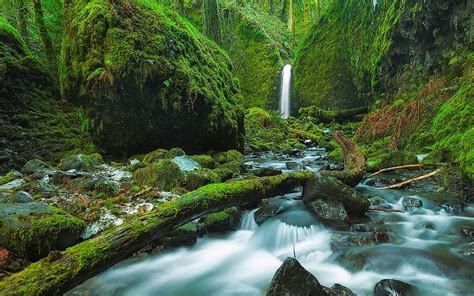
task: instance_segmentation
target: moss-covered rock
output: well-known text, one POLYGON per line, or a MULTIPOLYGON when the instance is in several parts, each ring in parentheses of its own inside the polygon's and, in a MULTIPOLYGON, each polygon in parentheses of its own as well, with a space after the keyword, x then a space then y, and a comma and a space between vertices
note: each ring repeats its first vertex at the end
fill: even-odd
POLYGON ((135 171, 133 175, 133 179, 137 184, 141 186, 145 186, 156 187, 162 190, 168 191, 183 184, 184 180, 184 176, 177 164, 176 164, 170 160, 166 159, 150 165, 144 168, 141 168, 135 171))
POLYGON ((153 151, 145 155, 143 159, 143 163, 147 164, 151 164, 163 159, 168 158, 168 150, 159 148, 159 149, 153 151))
POLYGON ((223 211, 217 212, 209 215, 201 219, 202 226, 202 230, 206 233, 210 233, 223 232, 234 230, 238 228, 242 215, 242 211, 237 207, 232 207, 223 211))
POLYGON ((85 225, 83 221, 73 217, 57 209, 42 203, 36 202, 28 202, 30 203, 10 204, 3 204, 0 208, 0 245, 1 245, 21 256, 34 261, 46 256, 51 250, 62 250, 78 242, 85 225))
POLYGON ((201 167, 209 169, 215 169, 217 165, 217 164, 213 157, 209 155, 193 155, 192 157, 191 155, 191 159, 195 161, 201 165, 201 167))
POLYGON ((76 110, 69 105, 58 100, 58 92, 49 74, 28 48, 17 32, 7 21, 4 17, 0 17, 0 81, 2 81, 0 89, 0 108, 2 112, 2 124, 0 124, 0 140, 5 143, 0 150, 2 161, 0 165, 0 172, 5 172, 12 168, 19 169, 30 159, 40 157, 44 159, 56 161, 67 151, 93 151, 94 149, 89 138, 81 127, 81 122, 76 110))
POLYGON ((244 156, 239 151, 233 150, 229 150, 229 151, 217 153, 212 156, 217 163, 222 164, 230 162, 234 162, 243 163, 244 159, 244 156))
POLYGON ((226 54, 184 19, 156 2, 137 0, 127 1, 95 0, 90 2, 76 1, 65 3, 65 34, 63 44, 63 59, 61 65, 61 91, 65 99, 86 106, 97 142, 108 154, 117 156, 130 155, 150 151, 158 147, 181 147, 189 152, 241 148, 243 143, 243 112, 239 106, 241 98, 236 80, 231 71, 231 64, 226 54))
POLYGON ((98 165, 104 164, 104 162, 101 155, 97 153, 88 155, 80 154, 68 156, 60 160, 59 168, 64 171, 72 170, 87 171, 91 171, 95 170, 98 165))
POLYGON ((372 1, 345 0, 337 0, 331 2, 328 10, 297 51, 294 72, 295 98, 299 106, 315 105, 327 108, 346 108, 365 104, 372 99, 378 99, 377 95, 393 88, 393 78, 404 71, 407 66, 417 68, 418 73, 430 73, 443 67, 443 56, 447 50, 472 43, 472 30, 469 17, 471 8, 466 1, 432 0, 422 2, 401 0, 391 1, 377 1, 375 7, 372 1))
POLYGON ((191 171, 186 174, 185 183, 185 188, 190 191, 197 189, 205 185, 213 183, 217 183, 221 182, 221 179, 219 175, 215 172, 209 169, 199 169, 201 170, 197 170, 191 171))

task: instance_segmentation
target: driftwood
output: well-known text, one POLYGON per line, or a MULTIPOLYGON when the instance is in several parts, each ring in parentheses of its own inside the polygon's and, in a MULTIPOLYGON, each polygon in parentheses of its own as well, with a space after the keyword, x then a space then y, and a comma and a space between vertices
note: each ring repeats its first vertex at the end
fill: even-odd
POLYGON ((408 180, 395 184, 384 187, 378 188, 376 189, 394 189, 399 188, 404 186, 415 182, 421 180, 429 178, 437 174, 442 170, 440 169, 438 169, 434 171, 428 174, 427 174, 414 178, 408 180))
POLYGON ((0 295, 59 295, 125 258, 160 237, 164 236, 171 230, 204 215, 219 211, 232 206, 244 204, 283 194, 296 187, 302 185, 314 175, 310 172, 297 172, 270 177, 235 181, 235 182, 208 185, 166 203, 152 211, 135 217, 127 221, 122 225, 109 230, 98 236, 69 248, 62 252, 54 251, 47 257, 29 266, 24 270, 13 275, 0 283, 0 295))
POLYGON ((369 208, 368 211, 372 211, 385 212, 393 212, 404 213, 404 211, 402 210, 397 209, 393 209, 377 208, 369 208))
POLYGON ((299 111, 301 115, 310 116, 316 119, 317 122, 328 123, 336 122, 341 123, 347 121, 353 121, 360 120, 360 115, 368 113, 369 110, 368 107, 361 107, 349 109, 334 111, 329 111, 314 107, 309 107, 305 108, 301 108, 299 111))
POLYGON ((366 173, 366 158, 360 147, 359 147, 341 131, 337 131, 332 135, 335 140, 341 147, 343 151, 344 159, 344 165, 345 167, 343 171, 323 171, 322 173, 335 177, 351 187, 356 186, 364 177, 366 173))
POLYGON ((422 164, 409 164, 407 165, 403 165, 386 168, 380 170, 366 177, 369 178, 370 178, 379 174, 390 171, 401 169, 421 168, 425 166, 422 164))

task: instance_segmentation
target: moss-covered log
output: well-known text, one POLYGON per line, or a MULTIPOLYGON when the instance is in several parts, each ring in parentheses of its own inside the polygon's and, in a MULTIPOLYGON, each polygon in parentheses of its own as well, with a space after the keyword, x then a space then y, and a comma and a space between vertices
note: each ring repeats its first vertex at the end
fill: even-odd
POLYGON ((154 211, 135 217, 122 225, 106 232, 99 236, 69 248, 62 252, 52 252, 45 258, 31 265, 21 272, 13 275, 6 280, 0 283, 0 295, 58 295, 114 264, 122 260, 134 252, 167 233, 172 229, 184 224, 206 214, 219 211, 232 206, 256 201, 285 193, 288 190, 304 184, 314 174, 307 172, 298 172, 278 176, 208 185, 162 205, 154 211))
POLYGON ((321 109, 314 106, 311 107, 301 108, 299 112, 304 116, 313 117, 317 122, 328 123, 336 122, 341 123, 347 121, 355 121, 360 119, 360 115, 367 114, 369 110, 367 106, 341 110, 336 111, 326 110, 321 109))

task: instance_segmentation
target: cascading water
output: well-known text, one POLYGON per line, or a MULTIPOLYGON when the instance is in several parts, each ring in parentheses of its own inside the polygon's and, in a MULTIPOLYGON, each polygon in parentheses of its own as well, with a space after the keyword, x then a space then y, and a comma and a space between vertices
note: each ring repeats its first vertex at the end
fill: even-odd
MULTIPOLYGON (((371 187, 370 178, 366 184, 360 184, 357 189, 365 195, 379 198, 382 206, 406 211, 403 213, 369 213, 373 223, 365 224, 368 228, 382 223, 390 235, 389 243, 378 244, 366 243, 355 238, 365 233, 337 231, 323 226, 307 210, 302 201, 291 199, 302 192, 274 198, 283 212, 257 225, 254 218, 257 210, 252 210, 243 215, 239 229, 226 235, 208 236, 199 239, 193 247, 171 249, 130 263, 125 262, 111 268, 70 291, 65 295, 138 295, 142 296, 153 295, 233 296, 238 295, 261 296, 285 258, 294 257, 325 286, 332 286, 335 282, 346 286, 359 295, 373 295, 373 286, 382 279, 398 279, 415 285, 422 289, 418 295, 472 295, 471 287, 474 276, 472 269, 473 259, 461 256, 460 247, 466 241, 458 234, 461 228, 472 228, 474 221, 472 207, 464 210, 470 212, 469 216, 458 216, 447 213, 426 194, 399 190, 382 190, 371 187), (422 200, 423 207, 404 209, 403 200, 407 195, 422 200)), ((253 159, 259 167, 280 167, 288 160, 266 159, 253 159)), ((322 157, 317 149, 306 151, 306 157, 292 160, 301 162, 322 157)))
POLYGON ((282 82, 281 86, 280 103, 280 112, 281 116, 283 119, 287 119, 291 114, 290 115, 291 97, 291 88, 290 90, 291 82, 291 72, 292 66, 288 64, 284 66, 282 73, 282 82))

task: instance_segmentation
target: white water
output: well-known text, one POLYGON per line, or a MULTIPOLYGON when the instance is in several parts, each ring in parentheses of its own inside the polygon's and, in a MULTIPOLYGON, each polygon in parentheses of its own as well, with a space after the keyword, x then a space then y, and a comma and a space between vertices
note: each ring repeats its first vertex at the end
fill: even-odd
MULTIPOLYGON (((72 290, 67 295, 120 295, 143 296, 152 295, 227 296, 242 295, 259 296, 263 295, 274 274, 285 258, 293 256, 325 286, 331 286, 336 283, 346 286, 359 295, 372 295, 374 284, 383 279, 398 279, 417 286, 423 291, 420 295, 473 295, 469 289, 474 281, 473 260, 459 255, 464 240, 459 235, 459 229, 463 227, 473 228, 474 217, 450 215, 423 193, 381 190, 362 184, 357 189, 367 196, 378 196, 391 208, 405 210, 405 213, 370 213, 372 219, 377 225, 383 223, 389 232, 390 243, 375 245, 344 245, 346 239, 358 234, 336 231, 323 226, 306 210, 301 201, 286 199, 281 201, 287 210, 258 226, 254 219, 255 210, 247 212, 242 218, 240 229, 223 236, 206 236, 198 240, 197 244, 191 247, 173 249, 144 258, 137 262, 121 264, 109 269, 72 290), (404 208, 402 198, 408 195, 423 201, 423 208, 404 208)), ((267 159, 265 164, 281 166, 276 159, 267 159)))
POLYGON ((291 114, 290 108, 291 104, 291 72, 292 66, 288 64, 284 66, 282 73, 282 82, 281 86, 280 103, 280 112, 281 116, 283 119, 287 119, 291 114))

